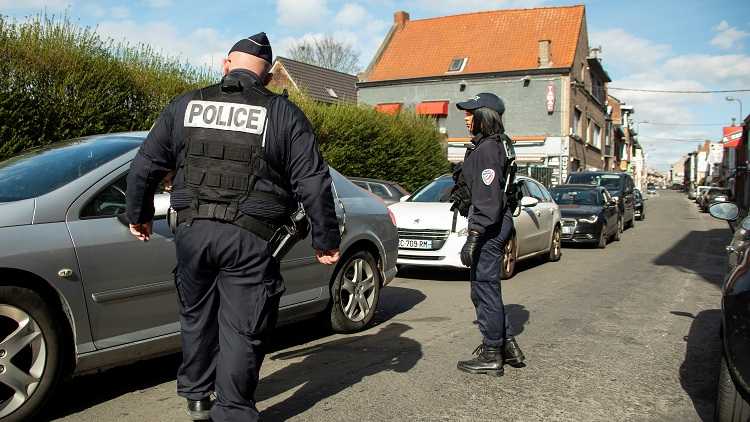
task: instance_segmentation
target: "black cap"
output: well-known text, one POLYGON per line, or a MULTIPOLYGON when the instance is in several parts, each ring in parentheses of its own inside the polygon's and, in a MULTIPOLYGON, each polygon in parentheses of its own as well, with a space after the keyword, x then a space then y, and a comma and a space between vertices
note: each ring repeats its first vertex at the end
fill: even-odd
POLYGON ((243 39, 234 44, 234 45, 229 52, 230 54, 236 51, 252 55, 262 59, 272 64, 272 51, 269 40, 264 32, 259 33, 243 39))
POLYGON ((473 97, 463 102, 461 102, 456 104, 457 108, 461 110, 471 111, 482 107, 486 107, 496 111, 500 114, 503 114, 505 110, 504 104, 501 98, 494 94, 490 93, 480 93, 473 97))

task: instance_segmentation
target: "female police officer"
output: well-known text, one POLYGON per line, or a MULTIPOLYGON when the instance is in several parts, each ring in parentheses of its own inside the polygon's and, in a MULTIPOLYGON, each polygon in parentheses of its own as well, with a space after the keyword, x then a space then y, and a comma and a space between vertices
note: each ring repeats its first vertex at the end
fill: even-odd
POLYGON ((481 93, 467 101, 457 104, 458 109, 466 111, 465 123, 473 137, 467 151, 457 186, 464 186, 470 199, 468 236, 461 253, 462 262, 471 268, 471 298, 476 310, 477 320, 483 339, 482 344, 473 352, 477 355, 474 359, 458 362, 457 368, 468 373, 503 375, 503 365, 522 366, 524 357, 515 340, 511 337, 509 324, 504 309, 501 293, 500 282, 504 248, 513 231, 513 210, 516 206, 510 202, 515 168, 512 142, 504 132, 502 118, 505 108, 501 99, 492 93, 481 93))

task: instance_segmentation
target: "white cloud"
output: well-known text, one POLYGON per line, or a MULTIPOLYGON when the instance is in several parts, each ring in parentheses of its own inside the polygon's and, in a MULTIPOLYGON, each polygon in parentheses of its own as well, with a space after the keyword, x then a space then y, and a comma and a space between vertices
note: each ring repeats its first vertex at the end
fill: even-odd
POLYGON ((55 10, 64 8, 71 4, 71 0, 0 0, 0 9, 4 10, 17 9, 50 9, 55 10))
POLYGON ((750 32, 743 31, 729 25, 728 21, 722 20, 714 29, 717 33, 709 43, 722 49, 731 49, 735 47, 740 47, 742 39, 750 36, 750 32))
POLYGON ((142 43, 147 44, 166 55, 179 58, 197 66, 207 65, 217 70, 221 67, 221 60, 225 57, 229 49, 239 36, 228 37, 211 28, 200 28, 187 32, 182 32, 169 23, 156 21, 148 22, 136 22, 132 20, 123 20, 119 21, 106 21, 99 24, 97 28, 99 33, 117 40, 123 40, 132 45, 142 43))
POLYGON ((592 32, 590 36, 592 46, 603 46, 603 55, 605 67, 610 65, 619 66, 625 69, 646 69, 651 67, 666 57, 671 53, 671 46, 666 44, 655 43, 649 40, 637 37, 620 28, 609 29, 609 30, 592 32))
POLYGON ((675 57, 666 61, 663 68, 667 74, 678 74, 684 77, 701 81, 730 89, 750 87, 750 56, 741 54, 720 55, 692 54, 675 57))
POLYGON ((357 26, 363 22, 367 16, 367 10, 363 7, 354 3, 347 3, 342 8, 335 16, 335 23, 339 25, 352 27, 357 26))
POLYGON ((114 18, 118 19, 122 19, 126 18, 130 16, 130 12, 128 8, 120 6, 116 7, 113 7, 110 11, 111 16, 114 18))
POLYGON ((278 22, 283 26, 299 29, 305 29, 323 22, 329 13, 326 0, 277 0, 277 6, 278 22))

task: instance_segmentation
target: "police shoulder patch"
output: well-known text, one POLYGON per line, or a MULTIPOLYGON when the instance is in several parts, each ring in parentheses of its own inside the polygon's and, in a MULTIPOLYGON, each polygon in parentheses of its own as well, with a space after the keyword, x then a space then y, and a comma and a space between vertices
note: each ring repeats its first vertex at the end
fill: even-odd
POLYGON ((495 171, 492 169, 486 169, 482 171, 481 175, 483 183, 488 186, 492 183, 495 178, 495 171))

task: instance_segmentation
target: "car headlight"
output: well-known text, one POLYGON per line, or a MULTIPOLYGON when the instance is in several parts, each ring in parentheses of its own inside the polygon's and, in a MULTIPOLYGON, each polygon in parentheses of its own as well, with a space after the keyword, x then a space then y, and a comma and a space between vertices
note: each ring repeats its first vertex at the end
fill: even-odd
POLYGON ((468 234, 468 227, 466 228, 464 228, 458 231, 457 234, 459 236, 467 236, 468 234))
POLYGON ((596 223, 597 219, 598 221, 598 217, 597 215, 593 215, 588 218, 579 218, 577 221, 591 224, 596 223))

